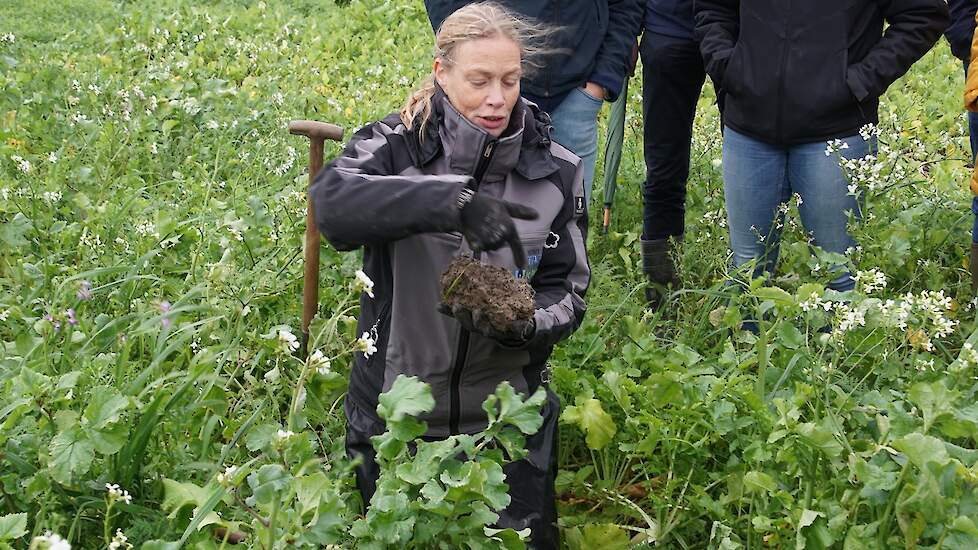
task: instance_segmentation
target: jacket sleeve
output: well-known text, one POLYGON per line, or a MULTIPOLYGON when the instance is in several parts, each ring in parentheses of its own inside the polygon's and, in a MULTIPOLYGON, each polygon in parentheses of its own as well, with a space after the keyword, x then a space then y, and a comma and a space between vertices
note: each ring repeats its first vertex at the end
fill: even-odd
POLYGON ((703 58, 706 71, 710 76, 715 88, 723 88, 723 78, 729 58, 738 39, 740 24, 740 0, 694 0, 695 26, 695 35, 700 44, 700 50, 703 58))
MULTIPOLYGON (((967 72, 966 83, 964 97, 965 109, 978 112, 978 29, 976 29, 971 41, 971 53, 969 66, 967 72)), ((975 16, 976 23, 978 23, 978 12, 975 16)))
POLYGON ((465 175, 398 175, 395 165, 406 165, 407 161, 396 162, 395 155, 407 155, 406 150, 392 151, 390 138, 397 133, 383 122, 376 122, 365 127, 356 133, 339 157, 331 162, 318 174, 310 191, 317 227, 330 243, 340 250, 352 250, 364 245, 378 244, 403 238, 416 233, 453 231, 459 224, 457 197, 468 179, 465 175))
POLYGON ((610 0, 608 4, 609 15, 608 26, 602 45, 598 52, 595 67, 589 79, 605 88, 608 93, 607 101, 615 101, 621 92, 629 67, 633 46, 641 29, 644 13, 644 2, 640 0, 610 0))
POLYGON ((847 81, 852 93, 858 101, 881 96, 892 83, 907 72, 913 63, 925 54, 937 41, 949 22, 948 6, 944 0, 880 0, 879 4, 885 19, 889 24, 882 38, 862 60, 850 66, 848 70, 847 81))
POLYGON ((558 236, 555 248, 545 249, 538 269, 530 283, 535 291, 536 310, 534 314, 536 330, 533 336, 527 343, 527 347, 549 347, 570 335, 582 323, 586 309, 584 298, 590 279, 590 270, 587 260, 586 250, 587 216, 583 201, 583 170, 578 165, 574 178, 573 191, 566 194, 564 207, 552 224, 551 231, 558 236))

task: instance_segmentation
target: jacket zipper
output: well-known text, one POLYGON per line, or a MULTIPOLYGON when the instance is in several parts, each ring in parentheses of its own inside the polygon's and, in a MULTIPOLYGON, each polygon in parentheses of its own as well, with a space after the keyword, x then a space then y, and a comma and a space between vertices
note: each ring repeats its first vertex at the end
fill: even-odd
MULTIPOLYGON (((467 357, 471 333, 464 328, 460 328, 460 332, 455 361, 450 375, 450 416, 449 421, 450 435, 456 435, 460 433, 459 427, 460 417, 460 379, 467 357)), ((496 142, 491 139, 485 146, 476 165, 472 175, 474 188, 473 190, 477 192, 491 161, 496 142)))
POLYGON ((786 0, 785 5, 784 20, 785 38, 781 53, 780 82, 780 92, 777 97, 776 116, 776 124, 775 135, 778 142, 780 143, 784 141, 783 122, 783 115, 782 111, 784 102, 783 97, 787 93, 786 76, 787 62, 791 44, 789 35, 789 21, 791 10, 791 4, 790 0, 786 0))

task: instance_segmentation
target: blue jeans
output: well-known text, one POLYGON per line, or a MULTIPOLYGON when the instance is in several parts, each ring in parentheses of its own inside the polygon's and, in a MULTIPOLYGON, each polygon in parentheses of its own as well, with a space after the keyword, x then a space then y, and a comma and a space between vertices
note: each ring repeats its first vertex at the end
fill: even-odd
POLYGON ((576 88, 568 93, 566 97, 550 114, 553 126, 553 139, 581 158, 583 162, 585 198, 590 205, 591 192, 597 153, 597 116, 604 102, 593 97, 580 88, 576 88))
MULTIPOLYGON (((858 199, 848 193, 846 177, 838 163, 837 154, 826 155, 826 142, 786 146, 774 146, 746 136, 726 126, 723 147, 723 174, 727 212, 734 266, 738 268, 752 261, 756 261, 753 275, 773 274, 776 265, 784 216, 778 207, 789 202, 793 193, 799 194, 802 200, 799 209, 803 226, 812 236, 815 245, 828 252, 843 253, 855 244, 847 229, 847 213, 859 214, 858 199)), ((861 158, 875 152, 875 147, 856 135, 841 140, 849 146, 838 153, 845 158, 861 158)), ((830 266, 841 271, 828 285, 832 289, 843 291, 852 289, 856 283, 844 266, 830 266)))

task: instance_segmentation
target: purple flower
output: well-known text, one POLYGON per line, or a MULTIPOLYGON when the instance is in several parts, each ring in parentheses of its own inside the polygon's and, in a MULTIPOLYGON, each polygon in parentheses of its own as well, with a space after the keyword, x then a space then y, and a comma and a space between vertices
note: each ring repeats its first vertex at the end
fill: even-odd
POLYGON ((52 316, 50 313, 44 315, 43 319, 51 323, 55 331, 58 331, 60 328, 60 321, 52 316))
POLYGON ((172 322, 168 315, 168 314, 171 309, 171 305, 168 301, 164 300, 159 303, 159 308, 162 314, 163 314, 161 323, 164 328, 169 328, 172 322))
POLYGON ((75 311, 73 308, 69 308, 66 312, 67 320, 70 325, 74 326, 78 324, 78 321, 75 315, 75 311))
POLYGON ((79 300, 86 301, 91 299, 93 295, 90 282, 86 280, 80 281, 79 287, 76 293, 76 296, 79 300))

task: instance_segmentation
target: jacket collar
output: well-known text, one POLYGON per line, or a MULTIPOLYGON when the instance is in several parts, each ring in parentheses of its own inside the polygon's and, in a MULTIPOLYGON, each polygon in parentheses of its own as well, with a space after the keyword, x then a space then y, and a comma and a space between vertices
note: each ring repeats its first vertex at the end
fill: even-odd
MULTIPOLYGON (((490 137, 485 131, 471 123, 456 111, 441 88, 437 86, 432 101, 432 112, 423 133, 419 131, 419 125, 415 124, 408 133, 412 159, 417 167, 423 167, 443 153, 449 158, 451 169, 455 172, 469 174, 473 172, 479 155, 483 150, 490 137)), ((487 169, 485 179, 504 177, 510 171, 514 170, 528 180, 537 180, 548 176, 559 170, 550 152, 552 129, 549 116, 531 102, 520 98, 514 109, 510 125, 503 137, 497 140, 492 163, 487 169)))

